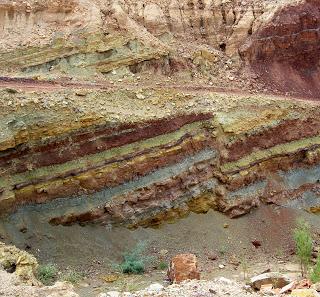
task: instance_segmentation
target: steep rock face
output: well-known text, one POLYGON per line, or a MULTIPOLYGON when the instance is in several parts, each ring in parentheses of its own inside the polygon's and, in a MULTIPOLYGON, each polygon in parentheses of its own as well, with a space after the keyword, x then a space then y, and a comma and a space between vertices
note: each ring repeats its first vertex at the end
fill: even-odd
POLYGON ((296 101, 276 100, 269 98, 246 98, 238 95, 231 98, 225 95, 193 93, 187 94, 160 89, 148 93, 148 98, 141 100, 136 98, 132 91, 112 92, 92 92, 79 99, 74 91, 52 92, 45 95, 59 103, 61 96, 68 97, 69 105, 56 106, 56 111, 45 111, 34 107, 34 102, 39 102, 42 94, 22 93, 1 93, 7 100, 19 102, 18 97, 25 96, 30 99, 23 108, 23 117, 18 109, 12 114, 8 114, 2 118, 1 149, 0 205, 4 226, 14 221, 16 226, 25 225, 31 219, 54 225, 88 224, 123 225, 130 227, 156 225, 164 221, 187 215, 191 211, 199 213, 207 212, 211 208, 221 211, 233 217, 241 216, 262 203, 273 203, 309 209, 317 207, 318 202, 320 147, 320 125, 317 105, 296 101), (110 117, 111 106, 118 106, 117 115, 110 117), (106 111, 93 109, 102 103, 107 106, 106 111), (126 113, 128 108, 121 109, 122 104, 130 104, 130 116, 126 113), (75 107, 85 109, 80 113, 75 112, 75 107))
POLYGON ((170 57, 173 61, 177 60, 184 64, 194 60, 194 53, 205 50, 217 55, 238 56, 238 49, 267 15, 271 14, 284 2, 274 1, 271 6, 269 1, 222 1, 218 0, 202 1, 187 0, 179 1, 173 0, 153 1, 135 1, 131 0, 121 1, 83 0, 65 1, 9 1, 5 1, 0 4, 0 24, 2 28, 0 35, 2 40, 0 66, 3 73, 16 73, 26 75, 40 75, 56 77, 62 75, 87 77, 89 75, 107 73, 114 69, 138 64, 144 61, 170 57))
POLYGON ((305 1, 291 4, 276 12, 274 16, 257 30, 241 49, 241 55, 261 77, 260 79, 266 84, 270 85, 274 84, 281 90, 288 92, 294 92, 308 96, 319 97, 319 58, 318 54, 320 45, 319 37, 320 21, 320 5, 319 1, 307 0, 305 1))

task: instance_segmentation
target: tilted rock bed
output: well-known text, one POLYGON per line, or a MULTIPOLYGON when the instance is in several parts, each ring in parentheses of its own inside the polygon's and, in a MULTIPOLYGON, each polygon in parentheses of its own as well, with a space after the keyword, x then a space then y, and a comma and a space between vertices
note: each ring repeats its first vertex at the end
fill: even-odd
POLYGON ((235 218, 247 213, 262 203, 272 203, 306 209, 316 212, 319 186, 320 138, 319 106, 315 103, 262 96, 246 96, 196 92, 186 93, 170 89, 159 89, 151 91, 144 91, 148 98, 139 100, 134 91, 120 91, 114 92, 90 91, 84 98, 78 96, 76 91, 53 91, 46 93, 2 92, 4 101, 19 102, 21 96, 27 97, 24 106, 16 108, 8 106, 2 111, 0 149, 1 176, 0 181, 0 205, 4 226, 12 221, 23 231, 30 217, 55 226, 91 223, 132 227, 156 225, 164 221, 187 215, 191 211, 202 214, 212 208, 235 218), (62 95, 68 101, 67 105, 61 104, 62 95), (52 107, 41 104, 48 101, 52 107), (75 108, 83 110, 75 113, 75 108))

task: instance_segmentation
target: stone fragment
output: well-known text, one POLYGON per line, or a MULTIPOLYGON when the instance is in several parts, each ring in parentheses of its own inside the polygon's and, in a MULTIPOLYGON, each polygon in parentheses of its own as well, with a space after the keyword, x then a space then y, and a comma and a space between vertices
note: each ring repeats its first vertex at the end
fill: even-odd
POLYGON ((170 265, 168 271, 168 276, 169 280, 173 283, 180 283, 185 280, 200 279, 200 273, 198 269, 198 265, 196 256, 193 254, 181 254, 177 255, 171 260, 170 265))
POLYGON ((268 284, 272 284, 274 288, 282 288, 290 283, 290 279, 283 275, 279 273, 273 272, 269 272, 271 273, 266 273, 255 276, 250 279, 250 285, 255 289, 260 290, 262 285, 268 284))
POLYGON ((213 252, 208 255, 208 259, 214 261, 218 259, 218 257, 217 253, 213 252))
POLYGON ((260 241, 258 240, 253 240, 252 243, 255 247, 256 248, 260 247, 262 245, 260 241))
POLYGON ((139 93, 136 94, 137 99, 142 100, 146 98, 143 94, 139 93))
POLYGON ((292 291, 295 287, 296 286, 296 282, 294 281, 290 283, 282 288, 281 287, 280 294, 282 294, 287 293, 292 291))

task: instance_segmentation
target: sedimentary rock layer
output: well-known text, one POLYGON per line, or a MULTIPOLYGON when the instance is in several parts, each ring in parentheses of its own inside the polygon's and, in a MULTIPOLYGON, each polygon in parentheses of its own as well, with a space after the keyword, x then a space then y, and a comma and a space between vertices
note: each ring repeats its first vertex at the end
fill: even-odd
POLYGON ((259 27, 240 49, 243 59, 247 61, 265 84, 277 86, 281 90, 287 92, 296 92, 308 96, 319 97, 319 79, 318 54, 320 46, 319 36, 320 26, 320 15, 319 11, 320 5, 319 1, 315 0, 306 0, 292 3, 277 11, 269 21, 259 27))
POLYGON ((130 227, 155 225, 167 220, 186 215, 190 212, 206 212, 211 208, 221 211, 233 217, 245 214, 262 203, 276 203, 286 205, 306 205, 307 209, 317 207, 320 172, 320 130, 319 113, 315 104, 264 97, 260 98, 227 95, 192 93, 186 94, 172 90, 160 89, 148 93, 148 97, 140 101, 132 91, 112 92, 89 92, 80 97, 72 91, 54 92, 45 94, 58 104, 54 113, 35 108, 43 94, 6 91, 2 96, 13 102, 19 102, 18 96, 27 96, 22 117, 18 108, 13 114, 7 114, 1 122, 2 127, 0 161, 1 166, 0 189, 0 207, 3 220, 36 219, 53 225, 88 224, 125 225, 130 227), (93 106, 99 106, 101 102, 108 106, 120 106, 131 103, 130 115, 133 119, 118 111, 117 117, 112 119, 109 114, 111 107, 96 112, 93 106), (68 99, 70 104, 59 106, 60 96, 68 99), (74 105, 83 108, 83 113, 74 113, 74 105), (141 107, 148 109, 141 113, 141 107))

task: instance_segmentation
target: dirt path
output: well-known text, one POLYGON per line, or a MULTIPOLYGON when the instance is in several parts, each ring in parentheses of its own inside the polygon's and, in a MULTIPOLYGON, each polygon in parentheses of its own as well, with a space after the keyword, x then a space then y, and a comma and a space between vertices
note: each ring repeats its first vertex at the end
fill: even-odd
POLYGON ((148 81, 144 81, 134 82, 124 81, 113 83, 106 81, 99 81, 92 83, 84 81, 75 82, 67 79, 65 80, 56 80, 52 81, 44 80, 37 80, 28 78, 0 77, 0 88, 7 88, 20 89, 26 91, 54 91, 64 89, 78 89, 101 90, 105 90, 110 91, 120 89, 136 90, 144 88, 160 88, 180 90, 186 92, 192 92, 201 93, 210 92, 243 96, 249 96, 253 94, 259 94, 283 100, 297 100, 315 102, 320 101, 320 98, 316 98, 308 96, 303 97, 291 96, 274 92, 262 92, 250 91, 237 88, 225 88, 205 85, 198 82, 186 83, 170 83, 162 82, 156 83, 148 81))

